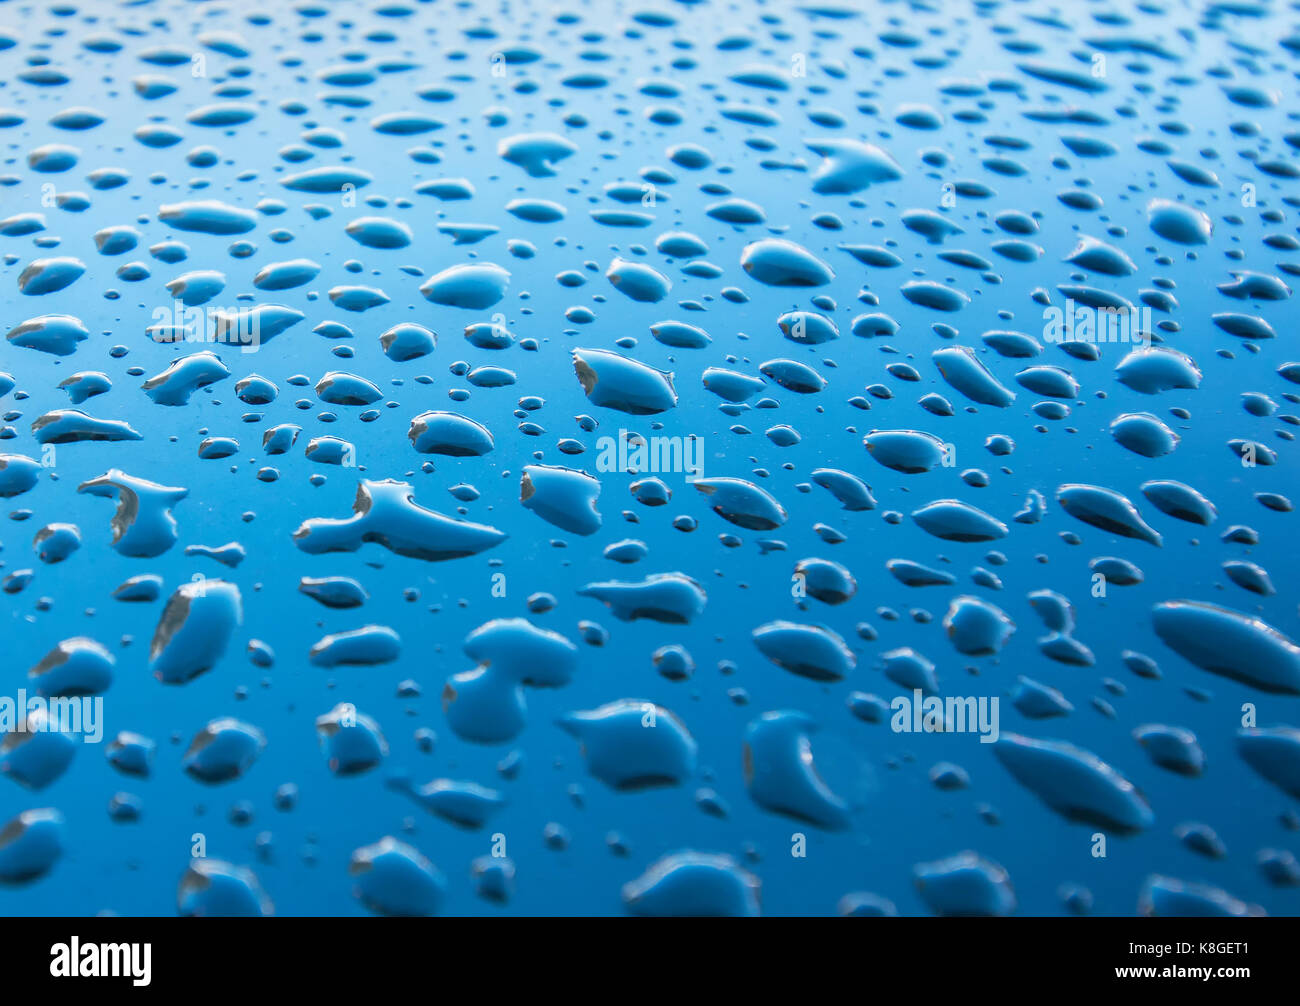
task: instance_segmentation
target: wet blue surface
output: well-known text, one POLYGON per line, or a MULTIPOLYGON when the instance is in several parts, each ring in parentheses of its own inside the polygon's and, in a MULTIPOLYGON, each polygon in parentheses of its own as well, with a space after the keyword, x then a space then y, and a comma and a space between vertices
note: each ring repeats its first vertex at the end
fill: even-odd
POLYGON ((4 444, 8 521, 3 539, 8 697, 59 643, 88 636, 114 659, 84 655, 60 688, 103 695, 101 743, 13 732, 0 750, 0 818, 52 807, 0 839, 0 911, 10 914, 278 913, 598 914, 708 912, 1295 913, 1300 907, 1300 674, 1295 583, 1296 312, 1297 34, 1287 12, 1260 5, 829 4, 450 4, 71 4, 34 13, 0 3, 0 222, 4 444), (901 732, 888 705, 918 687, 998 708, 998 731, 901 732), (1150 308, 1119 342, 1053 342, 1049 309, 1105 301, 1150 308), (626 471, 623 431, 681 449, 671 472, 626 471), (157 745, 146 776, 115 768, 112 740, 125 730, 157 745), (149 327, 177 323, 177 290, 211 315, 178 342, 149 327), (143 487, 114 547, 114 499, 136 478, 179 492, 143 487), (946 572, 953 582, 907 587, 892 559, 946 572), (1017 690, 1020 677, 1064 695, 1047 718, 1017 690), (115 600, 118 585, 144 574, 162 579, 152 600, 115 600), (891 448, 863 445, 872 431, 921 431, 891 448), (1101 556, 1135 564, 1141 583, 1117 575, 1101 556), (333 577, 349 584, 303 592, 300 580, 333 577), (237 313, 271 304, 241 331, 237 313))

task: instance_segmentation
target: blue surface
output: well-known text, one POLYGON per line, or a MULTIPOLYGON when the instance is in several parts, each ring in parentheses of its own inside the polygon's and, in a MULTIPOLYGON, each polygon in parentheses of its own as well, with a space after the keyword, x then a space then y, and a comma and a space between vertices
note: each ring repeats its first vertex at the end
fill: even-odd
POLYGON ((843 895, 874 891, 904 914, 928 914, 913 868, 970 849, 1007 869, 1019 914, 1064 915, 1061 884, 1085 885, 1097 914, 1133 914, 1150 875, 1209 884, 1276 915, 1300 910, 1300 888, 1270 885, 1255 860, 1260 849, 1300 849, 1297 799, 1258 775, 1237 753, 1244 703, 1255 704, 1259 726, 1300 725, 1300 699, 1209 673, 1175 653, 1153 633, 1152 606, 1174 598, 1221 604, 1297 636, 1295 514, 1261 507, 1256 492, 1295 494, 1295 387, 1276 372, 1295 356, 1292 300, 1233 300, 1215 289, 1243 269, 1293 282, 1300 255, 1262 239, 1295 232, 1296 179, 1262 173, 1246 155, 1297 165, 1295 24, 1280 8, 1251 16, 1177 7, 1068 5, 1004 4, 656 4, 662 23, 634 3, 458 4, 89 4, 33 12, 0 2, 0 103, 23 120, 4 129, 0 217, 42 212, 45 230, 1 239, 6 329, 46 313, 77 315, 91 335, 67 358, 0 342, 0 365, 28 397, 4 396, 6 452, 40 459, 32 421, 64 407, 132 424, 141 440, 60 444, 34 490, 10 500, 3 573, 34 569, 31 584, 5 597, 8 693, 60 640, 89 635, 117 657, 104 705, 106 738, 129 729, 159 745, 147 780, 116 772, 100 745, 80 744, 68 770, 39 792, 0 778, 0 818, 52 806, 64 815, 62 854, 39 880, 0 886, 4 914, 172 914, 196 832, 212 857, 252 869, 279 915, 366 915, 347 868, 353 852, 390 834, 420 850, 447 878, 443 914, 624 914, 621 889, 663 856, 685 850, 727 854, 760 879, 763 914, 834 914, 843 895), (880 654, 910 646, 936 664, 942 695, 1001 697, 1001 732, 1068 741, 1113 766, 1145 794, 1155 822, 1093 856, 1095 825, 1068 820, 1021 785, 974 734, 903 735, 851 715, 850 693, 906 694, 880 672, 880 654), (1035 361, 1000 358, 979 337, 997 328, 1043 337, 1041 286, 1056 305, 1081 233, 1122 248, 1138 271, 1077 279, 1134 301, 1163 276, 1178 304, 1162 337, 1203 371, 1201 387, 1143 396, 1115 379, 1123 345, 1085 363, 1048 344, 1035 361), (567 686, 526 689, 526 727, 511 743, 484 745, 456 736, 441 706, 444 680, 474 666, 461 643, 480 624, 520 615, 577 643, 578 669, 567 686), (291 536, 306 519, 349 515, 360 478, 409 481, 420 505, 456 517, 450 486, 469 482, 482 494, 463 515, 510 535, 498 548, 431 563, 366 544, 359 552, 306 555, 291 536), (624 698, 647 699, 677 713, 699 745, 693 778, 676 785, 619 793, 591 776, 559 717, 624 698), (769 532, 726 523, 681 472, 662 475, 674 495, 665 507, 642 506, 627 489, 639 476, 596 471, 597 439, 620 431, 705 439, 704 476, 748 479, 779 500, 789 520, 769 532), (745 727, 764 712, 806 712, 817 772, 849 807, 850 827, 835 833, 758 806, 746 789, 745 727), (251 354, 230 346, 158 345, 145 336, 172 278, 202 268, 225 273, 227 285, 205 308, 278 302, 305 319, 251 354), (216 667, 181 686, 151 676, 148 649, 167 595, 197 574, 238 584, 244 616, 216 667), (129 558, 110 548, 112 503, 75 490, 111 468, 190 492, 174 509, 180 540, 157 558, 129 558), (675 377, 677 407, 646 417, 592 405, 575 376, 571 349, 618 349, 675 377), (519 505, 520 471, 535 458, 599 476, 601 529, 587 538, 566 532, 519 505), (708 594, 704 612, 687 625, 621 621, 582 587, 674 571, 693 577, 708 594), (816 682, 766 660, 750 633, 777 619, 828 626, 853 649, 857 665, 842 681, 816 682), (828 381, 816 395, 764 387, 780 407, 727 416, 699 377, 711 365, 753 374, 774 357, 803 361, 828 381), (191 737, 219 716, 233 716, 262 730, 267 747, 236 781, 207 785, 181 770, 191 737), (376 720, 390 747, 382 765, 348 778, 330 772, 313 721, 342 701, 376 720), (850 194, 815 194, 813 140, 844 138, 886 149, 903 173, 850 194), (1055 504, 1060 484, 1102 485, 1132 499, 1165 540, 1161 548, 1085 525, 1055 504), (505 798, 481 829, 456 827, 385 784, 396 776, 478 782, 505 798), (836 272, 824 287, 772 287, 745 275, 741 249, 774 234, 803 246, 836 272), (406 437, 411 418, 430 409, 460 412, 492 430, 496 448, 484 457, 420 456, 406 437), (441 269, 479 259, 510 270, 505 299, 482 311, 430 304, 418 287, 441 269), (996 656, 958 654, 940 624, 952 598, 969 593, 998 606, 1017 628, 996 656), (862 446, 870 430, 922 429, 955 446, 955 465, 908 476, 879 465, 862 446), (138 387, 180 355, 213 349, 232 372, 179 407, 158 406, 138 387), (375 666, 313 667, 307 652, 322 637, 376 623, 400 635, 401 657, 375 666), (946 497, 976 505, 1011 528, 994 543, 940 541, 906 515, 946 497), (1094 666, 1066 666, 1040 653, 1045 628, 1026 596, 1045 588, 1069 598, 1094 666), (1018 397, 1007 409, 973 404, 937 371, 932 352, 965 345, 1018 397), (159 220, 159 206, 209 198, 258 212, 256 229, 237 237, 178 231, 159 220), (1153 722, 1192 730, 1206 756, 1203 776, 1184 778, 1153 763, 1131 732, 1153 722), (1068 368, 1083 387, 1063 421, 1041 420, 1014 374, 1035 363, 1068 368), (838 561, 856 577, 857 593, 843 605, 792 597, 794 564, 812 556, 838 561), (1148 460, 1114 442, 1107 427, 1122 412, 1152 412, 1182 438, 1173 454, 1148 460), (1204 528, 1161 514, 1139 490, 1148 479, 1181 480, 1213 501, 1218 520, 1204 528), (1207 245, 1181 247, 1149 230, 1152 198, 1201 207, 1215 225, 1207 245), (555 132, 578 149, 540 178, 497 154, 504 137, 555 132), (477 897, 470 866, 501 834, 518 873, 505 905, 477 897), (673 282, 664 301, 636 303, 603 276, 615 255, 650 264, 673 282), (1019 264, 991 252, 1004 209, 1039 215, 1039 261, 1019 264), (810 347, 783 337, 776 318, 830 296, 839 339, 810 347), (22 296, 17 278, 33 258, 79 257, 86 274, 59 292, 22 296), (1009 701, 1019 674, 1060 689, 1075 707, 1064 719, 1028 720, 1009 701), (339 164, 373 176, 354 196, 288 190, 282 176, 339 164), (370 595, 359 609, 330 610, 297 590, 301 576, 353 576, 370 595), (370 379, 385 396, 372 407, 325 404, 312 387, 333 369, 370 379), (383 355, 379 333, 408 320, 438 333, 433 354, 399 364, 383 355), (694 232, 721 275, 695 278, 653 246, 660 233, 694 232), (343 231, 361 215, 400 220, 415 236, 405 249, 369 249, 343 231), (844 468, 872 486, 876 509, 847 512, 810 474, 844 468), (268 262, 312 258, 321 274, 296 290, 258 291, 251 280, 268 262), (45 565, 30 551, 34 533, 54 521, 78 526, 84 544, 63 562, 45 565), (898 288, 916 278, 964 289, 971 303, 950 314, 911 304, 898 288), (1016 68, 1034 60, 1089 76, 1093 53, 1105 53, 1101 93, 1054 85, 1016 68), (1093 597, 1089 560, 1108 554, 1139 564, 1146 580, 1093 597), (1224 310, 1262 316, 1278 333, 1252 350, 1209 320, 1224 310), (906 588, 884 568, 895 557, 948 569, 956 585, 906 588), (231 129, 187 123, 190 110, 226 100, 253 106, 255 118, 231 129), (651 207, 609 199, 607 183, 641 184, 649 166, 672 172, 651 207), (965 231, 934 245, 899 222, 906 209, 938 211, 965 231), (359 314, 332 306, 326 292, 347 283, 382 288, 390 302, 359 314), (654 340, 649 325, 671 318, 708 331, 706 349, 675 349, 654 340), (357 469, 312 463, 302 450, 322 434, 355 444, 357 469), (436 118, 444 127, 418 136, 382 135, 370 121, 395 110, 436 118), (473 348, 461 331, 498 313, 517 343, 502 352, 473 348), (1264 566, 1277 593, 1260 597, 1230 582, 1220 566, 1236 558, 1264 566), (113 389, 74 407, 57 384, 77 371, 104 371, 113 389), (1213 827, 1229 852, 1214 860, 1185 847, 1174 828, 1193 820, 1213 827), (478 389, 448 369, 457 361, 512 369, 514 386, 478 389), (550 199, 568 210, 561 222, 525 223, 503 209, 516 198, 550 199), (667 643, 687 648, 696 670, 685 682, 660 676, 650 654, 667 643), (731 227, 705 211, 732 196, 762 206, 766 223, 731 227), (26 155, 50 142, 80 149, 71 171, 37 173, 26 155), (91 235, 116 224, 136 227, 140 246, 118 257, 98 254, 91 235), (120 603, 112 590, 142 572, 164 578, 159 602, 120 603), (413 191, 428 179, 464 177, 477 192, 449 203, 413 191), (234 382, 256 372, 280 389, 270 406, 239 402, 234 382), (1031 121, 1027 110, 1073 106, 1104 117, 1100 125, 1031 121), (261 432, 281 422, 304 428, 288 455, 265 456, 261 432), (901 268, 866 267, 839 246, 889 243, 901 268), (920 131, 894 121, 905 103, 925 103, 944 117, 941 129, 920 131), (1227 445, 1235 437, 1269 445, 1278 464, 1245 468, 1227 445), (48 123, 68 106, 93 106, 105 121, 77 133, 48 123), (858 338, 851 320, 880 310, 900 325, 894 337, 858 338), (607 561, 601 550, 624 537, 643 540, 649 554, 631 567, 607 561), (1076 132, 1109 140, 1113 156, 1078 158, 1059 138, 1076 132), (234 570, 183 549, 231 542, 248 553, 234 570), (180 131, 180 143, 153 150, 132 134, 155 119, 180 131), (455 245, 439 223, 483 223, 500 229, 479 243, 455 245), (1218 187, 1191 186, 1166 165, 1171 156, 1215 171, 1218 187), (592 209, 650 213, 648 227, 619 229, 592 221, 592 209), (982 181, 996 194, 944 206, 945 182, 982 181), (83 213, 41 203, 44 184, 89 195, 83 213), (139 821, 114 823, 106 808, 119 790, 142 799, 139 821), (750 126, 719 114, 731 102, 771 111, 779 123, 750 126), (320 71, 345 64, 374 73, 363 87, 331 86, 320 71), (943 792, 927 776, 942 761, 962 766, 970 785, 943 792), (146 101, 131 86, 142 73, 172 78, 176 93, 146 101), (751 63, 773 68, 784 90, 747 86, 733 77, 751 63), (680 143, 707 148, 713 163, 696 171, 669 160, 680 143), (517 431, 520 397, 541 396, 536 438, 517 431), (1138 678, 1119 659, 1129 649, 1158 661, 1161 679, 1138 678), (127 185, 98 192, 85 177, 105 165, 126 170, 127 185), (1099 211, 1067 209, 1056 193, 1079 187, 1102 198, 1099 211), (237 438, 233 458, 199 460, 205 436, 237 438), (37 86, 20 74, 45 59, 70 82, 37 86), (188 260, 167 265, 147 249, 170 238, 189 246, 188 260), (249 55, 226 56, 200 37, 236 31, 249 55), (1040 523, 1013 521, 1031 489, 1047 498, 1040 523), (1268 108, 1229 100, 1229 84, 1276 94, 1268 108), (981 162, 1000 153, 1025 165, 1023 177, 997 176, 981 162), (982 273, 937 258, 957 248, 990 260, 982 273), (1278 413, 1253 417, 1241 405, 1247 391, 1270 396, 1278 413), (243 651, 252 638, 275 650, 271 669, 254 667, 243 651), (326 319, 348 324, 356 337, 334 342, 311 331, 326 319), (793 426, 802 442, 783 449, 763 435, 774 424, 793 426), (1236 523, 1258 530, 1258 548, 1219 540, 1236 523), (271 797, 286 782, 300 789, 296 808, 278 811, 271 797), (581 641, 580 619, 609 630, 603 648, 581 641), (553 611, 529 615, 526 599, 539 590, 555 595, 553 611), (934 391, 957 413, 940 418, 916 403, 934 391), (1100 43, 1125 38, 1166 47, 1162 56, 1100 43), (211 168, 185 163, 201 144, 221 151, 211 168), (179 66, 149 65, 142 52, 174 48, 179 66), (705 786, 726 804, 721 818, 696 805, 705 786), (1002 578, 997 592, 970 581, 978 564, 1002 578), (338 149, 311 145, 310 130, 338 130, 338 149), (114 276, 128 260, 149 267, 140 283, 114 276), (1009 458, 984 449, 995 433, 1015 440, 1009 458), (603 88, 565 85, 576 72, 601 75, 603 88), (997 151, 988 136, 1019 137, 1027 148, 997 151), (93 36, 117 39, 120 52, 87 51, 93 36), (567 848, 547 847, 547 825, 565 828, 567 848), (1146 135, 1170 144, 1170 156, 1138 149, 1146 135), (656 107, 677 108, 679 125, 651 122, 656 107), (648 79, 669 81, 677 95, 647 96, 648 79), (515 779, 497 771, 509 752, 523 757, 515 779), (893 362, 917 368, 915 384, 889 374, 893 362), (437 732, 431 754, 417 748, 418 728, 437 732), (564 318, 578 304, 595 312, 590 325, 564 318), (455 93, 446 103, 418 97, 433 85, 455 93), (511 255, 512 239, 533 242, 535 258, 511 255), (988 473, 986 489, 961 481, 968 468, 988 473), (586 454, 561 454, 561 438, 582 440, 586 454), (555 282, 567 269, 587 277, 576 289, 555 282), (253 819, 233 824, 230 809, 245 800, 253 819))

